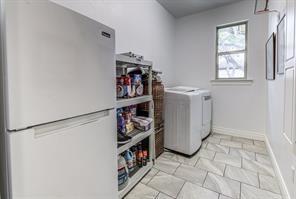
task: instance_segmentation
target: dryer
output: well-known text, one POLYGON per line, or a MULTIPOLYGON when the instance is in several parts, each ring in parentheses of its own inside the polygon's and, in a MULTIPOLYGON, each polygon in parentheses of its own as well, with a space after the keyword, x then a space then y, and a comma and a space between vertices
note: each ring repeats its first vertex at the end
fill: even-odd
POLYGON ((165 148, 184 154, 189 155, 193 154, 200 148, 202 139, 202 107, 202 101, 201 92, 199 88, 187 87, 182 87, 177 87, 165 89, 164 105, 165 109, 164 113, 165 123, 164 144, 165 148))
POLYGON ((211 131, 212 121, 212 99, 211 92, 208 90, 200 90, 200 93, 202 105, 202 131, 201 135, 202 139, 204 139, 209 135, 211 131))

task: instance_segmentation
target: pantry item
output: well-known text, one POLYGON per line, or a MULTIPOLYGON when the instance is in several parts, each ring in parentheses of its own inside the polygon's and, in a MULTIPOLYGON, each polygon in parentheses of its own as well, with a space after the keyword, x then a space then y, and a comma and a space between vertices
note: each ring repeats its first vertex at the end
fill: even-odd
POLYGON ((127 186, 128 182, 128 170, 125 158, 120 155, 118 157, 118 189, 119 191, 123 189, 127 186))
POLYGON ((126 123, 124 118, 122 114, 122 111, 121 110, 117 110, 117 129, 118 133, 124 134, 125 136, 126 132, 126 123))
POLYGON ((137 86, 136 87, 136 95, 138 96, 142 96, 143 95, 143 91, 144 89, 142 84, 141 84, 137 86))
POLYGON ((116 78, 117 82, 117 85, 124 85, 124 78, 125 77, 121 76, 116 78))
POLYGON ((140 116, 135 116, 137 117, 133 117, 132 120, 134 123, 135 128, 136 128, 143 131, 147 131, 151 128, 151 124, 153 120, 152 118, 140 116))
POLYGON ((143 159, 143 155, 141 143, 138 145, 137 163, 137 165, 140 167, 144 166, 143 165, 143 161, 142 163, 143 159))
POLYGON ((128 97, 132 98, 136 96, 136 86, 135 85, 131 85, 129 88, 128 95, 128 97))
POLYGON ((143 159, 142 163, 143 161, 143 166, 146 166, 147 164, 148 155, 148 151, 146 150, 144 150, 143 153, 143 159))
POLYGON ((133 74, 132 81, 133 85, 136 85, 137 86, 142 84, 142 75, 140 74, 133 74))
POLYGON ((117 85, 117 97, 119 98, 123 98, 125 93, 124 88, 125 87, 121 85, 117 85))
POLYGON ((124 94, 123 98, 127 98, 129 93, 129 87, 131 86, 127 85, 123 85, 124 94))
POLYGON ((133 157, 133 165, 136 166, 137 166, 137 153, 138 151, 136 146, 134 146, 132 147, 133 157))
POLYGON ((133 152, 129 150, 128 149, 125 153, 125 157, 124 155, 127 165, 127 167, 130 173, 131 172, 134 170, 133 156, 133 152))
POLYGON ((117 77, 117 97, 120 98, 126 98, 135 96, 135 88, 132 88, 132 81, 130 76, 128 75, 124 75, 120 77, 117 77))
POLYGON ((131 133, 134 129, 134 123, 130 122, 131 123, 127 123, 126 126, 126 134, 127 134, 131 133))
POLYGON ((136 105, 132 105, 128 108, 130 108, 130 111, 132 115, 132 117, 135 117, 137 112, 137 106, 136 105))
POLYGON ((126 123, 130 123, 132 118, 132 114, 129 108, 128 107, 124 109, 123 110, 122 114, 124 118, 126 123))
POLYGON ((117 85, 117 97, 120 98, 130 98, 143 95, 143 90, 144 90, 142 82, 142 75, 140 74, 132 74, 130 75, 122 75, 121 77, 117 77, 116 81, 117 85))
POLYGON ((124 85, 131 85, 131 80, 130 76, 126 75, 128 76, 125 76, 123 77, 124 81, 124 85))
POLYGON ((125 96, 124 97, 128 98, 131 94, 131 80, 130 76, 125 76, 124 79, 124 86, 126 93, 125 91, 125 96))

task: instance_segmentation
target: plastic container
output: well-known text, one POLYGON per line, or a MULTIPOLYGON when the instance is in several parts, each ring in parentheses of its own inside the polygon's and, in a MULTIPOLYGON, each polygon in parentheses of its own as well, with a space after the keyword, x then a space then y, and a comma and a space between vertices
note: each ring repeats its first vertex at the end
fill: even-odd
POLYGON ((118 189, 119 191, 125 188, 128 184, 129 177, 128 170, 125 158, 121 156, 118 156, 118 189))

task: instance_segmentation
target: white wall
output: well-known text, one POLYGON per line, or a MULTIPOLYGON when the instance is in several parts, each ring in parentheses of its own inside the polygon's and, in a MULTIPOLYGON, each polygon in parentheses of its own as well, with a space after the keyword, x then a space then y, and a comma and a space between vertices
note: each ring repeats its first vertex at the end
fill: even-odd
MULTIPOLYGON (((277 162, 289 192, 292 198, 294 199, 296 196, 292 197, 296 188, 293 184, 291 167, 296 164, 296 157, 291 153, 290 145, 284 137, 283 133, 284 109, 284 75, 276 75, 276 79, 273 81, 268 81, 267 88, 267 116, 267 136, 270 143, 277 162)), ((279 21, 278 15, 274 13, 269 15, 269 36, 272 32, 276 32, 276 28, 279 21)), ((271 0, 271 8, 281 11, 281 17, 284 13, 285 1, 271 0)))
POLYGON ((154 0, 52 0, 55 2, 69 8, 81 13, 102 23, 115 29, 116 31, 116 52, 119 53, 131 51, 138 54, 144 55, 145 59, 153 61, 154 65, 154 68, 162 70, 164 74, 163 77, 166 84, 168 85, 172 84, 174 74, 171 69, 173 62, 174 36, 175 36, 175 18, 165 10, 159 3, 154 0))
POLYGON ((250 0, 246 0, 241 2, 200 13, 184 17, 177 20, 176 27, 176 48, 175 73, 177 74, 175 84, 180 84, 207 88, 212 91, 214 100, 213 124, 217 131, 231 131, 231 133, 235 133, 254 134, 262 135, 265 131, 265 108, 266 104, 265 75, 265 44, 267 32, 267 15, 254 16, 253 12, 254 6, 254 1, 250 0), (211 82, 215 77, 215 58, 216 26, 234 22, 242 21, 243 20, 249 20, 248 57, 248 78, 254 80, 253 84, 249 85, 212 85, 211 82))

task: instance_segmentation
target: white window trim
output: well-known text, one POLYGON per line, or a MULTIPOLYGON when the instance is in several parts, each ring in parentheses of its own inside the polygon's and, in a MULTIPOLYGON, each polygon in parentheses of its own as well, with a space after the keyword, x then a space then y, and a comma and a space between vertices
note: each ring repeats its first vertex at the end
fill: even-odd
POLYGON ((223 85, 252 85, 254 81, 255 80, 247 79, 214 79, 216 80, 211 80, 211 84, 214 85, 218 85, 216 86, 223 85))
POLYGON ((247 60, 248 56, 248 21, 247 20, 243 21, 228 24, 219 26, 216 27, 216 54, 215 73, 215 80, 210 81, 214 84, 217 83, 221 84, 221 82, 226 82, 223 84, 228 84, 231 82, 236 82, 236 84, 252 84, 253 80, 250 80, 249 81, 247 72, 248 64, 247 60), (241 25, 244 24, 246 25, 246 30, 245 41, 246 39, 245 45, 245 49, 243 50, 232 51, 220 53, 218 53, 218 30, 222 28, 226 28, 228 27, 241 25), (232 54, 237 53, 240 52, 245 52, 244 74, 244 77, 240 78, 218 78, 218 66, 219 55, 228 54, 232 54))

